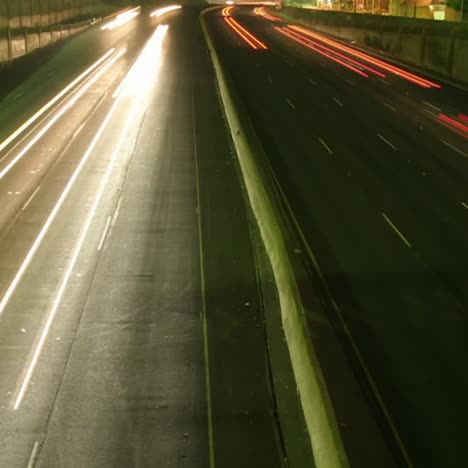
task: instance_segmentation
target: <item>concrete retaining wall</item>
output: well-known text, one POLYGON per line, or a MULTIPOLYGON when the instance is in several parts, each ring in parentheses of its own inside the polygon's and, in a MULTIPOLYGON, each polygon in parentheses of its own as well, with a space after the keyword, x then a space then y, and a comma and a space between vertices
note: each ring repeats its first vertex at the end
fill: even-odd
POLYGON ((289 17, 311 26, 320 31, 341 38, 386 54, 392 58, 457 80, 468 84, 468 23, 446 22, 418 19, 337 12, 312 10, 292 7, 285 7, 282 12, 289 17))
POLYGON ((10 36, 0 37, 0 63, 15 59, 24 55, 40 47, 42 47, 67 37, 89 27, 89 21, 84 21, 74 24, 58 25, 42 30, 34 30, 31 32, 26 32, 19 34, 11 33, 10 36))

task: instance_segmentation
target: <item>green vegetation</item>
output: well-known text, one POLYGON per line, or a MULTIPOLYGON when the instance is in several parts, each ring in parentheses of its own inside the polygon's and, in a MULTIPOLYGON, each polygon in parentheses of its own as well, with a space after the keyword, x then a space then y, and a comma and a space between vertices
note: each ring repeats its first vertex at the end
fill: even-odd
POLYGON ((462 5, 463 2, 463 10, 464 16, 465 18, 468 13, 468 0, 447 0, 446 3, 447 6, 452 8, 457 11, 461 11, 462 5))

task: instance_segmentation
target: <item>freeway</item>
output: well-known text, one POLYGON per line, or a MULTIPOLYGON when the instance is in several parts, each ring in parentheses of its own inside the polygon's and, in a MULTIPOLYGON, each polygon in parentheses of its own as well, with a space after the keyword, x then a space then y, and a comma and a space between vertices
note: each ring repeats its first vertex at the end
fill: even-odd
POLYGON ((275 305, 275 293, 263 289, 259 281, 257 259, 263 254, 252 232, 250 219, 214 84, 214 75, 198 21, 199 8, 188 7, 151 16, 145 8, 117 23, 98 24, 65 45, 52 60, 38 67, 2 101, 0 156, 0 390, 0 467, 143 467, 147 466, 234 467, 284 467, 288 444, 278 419, 278 411, 285 411, 294 439, 287 454, 292 467, 311 459, 311 451, 299 407, 291 368, 280 329, 276 327, 277 340, 266 343, 264 299, 275 305), (280 365, 267 365, 269 350, 282 354, 280 365), (272 379, 276 376, 283 400, 276 399, 272 379))
POLYGON ((380 58, 301 25, 287 24, 275 11, 256 6, 230 7, 207 13, 209 28, 222 62, 267 157, 261 163, 285 210, 285 221, 294 232, 290 250, 296 252, 301 287, 311 330, 352 465, 359 466, 465 467, 468 462, 466 447, 466 419, 468 415, 467 264, 466 234, 468 226, 468 115, 466 91, 380 58), (355 411, 358 405, 367 417, 359 419, 355 411), (332 343, 337 340, 342 354, 332 343))

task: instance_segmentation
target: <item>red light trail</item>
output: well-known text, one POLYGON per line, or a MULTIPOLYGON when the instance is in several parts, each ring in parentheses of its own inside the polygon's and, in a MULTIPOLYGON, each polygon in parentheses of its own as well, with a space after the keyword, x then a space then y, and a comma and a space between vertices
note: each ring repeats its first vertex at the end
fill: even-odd
POLYGON ((260 49, 267 50, 268 48, 267 46, 241 25, 231 16, 232 6, 226 7, 222 10, 222 15, 226 23, 252 48, 256 50, 260 49))

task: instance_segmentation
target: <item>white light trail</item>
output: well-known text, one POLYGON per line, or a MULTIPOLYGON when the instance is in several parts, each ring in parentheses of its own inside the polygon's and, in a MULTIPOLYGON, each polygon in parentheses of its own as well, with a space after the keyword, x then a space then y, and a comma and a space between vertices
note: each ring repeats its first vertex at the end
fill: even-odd
MULTIPOLYGON (((135 125, 135 120, 144 115, 148 102, 147 96, 151 86, 154 86, 155 78, 160 66, 161 51, 164 38, 168 28, 167 26, 159 26, 142 51, 126 78, 137 70, 152 70, 153 75, 145 78, 143 86, 138 89, 131 88, 133 93, 129 94, 121 93, 115 101, 80 163, 79 167, 75 171, 59 201, 54 209, 55 213, 51 213, 46 224, 51 223, 82 168, 104 131, 116 109, 123 99, 129 97, 132 101, 132 106, 120 135, 118 142, 100 185, 92 207, 88 215, 72 257, 65 273, 41 334, 33 353, 17 395, 13 407, 15 411, 19 408, 26 392, 58 309, 89 230, 114 167, 122 151, 123 146, 131 125, 135 125)), ((43 235, 38 243, 42 241, 43 235)))
POLYGON ((141 11, 141 7, 139 6, 124 12, 117 15, 115 19, 101 27, 101 30, 113 30, 129 22, 139 15, 141 11))
MULTIPOLYGON (((115 62, 126 52, 126 48, 122 48, 94 75, 92 79, 87 82, 76 94, 73 98, 62 107, 51 119, 29 142, 0 172, 0 180, 4 178, 7 173, 14 167, 35 144, 42 138, 69 109, 71 109, 82 96, 110 67, 115 62)), ((2 311, 0 303, 0 316, 2 311)))
POLYGON ((40 109, 9 136, 0 144, 0 152, 28 128, 51 107, 61 98, 78 84, 113 53, 116 51, 112 48, 92 65, 82 73, 74 80, 70 83, 52 99, 40 109))
POLYGON ((159 17, 165 14, 182 8, 182 6, 180 5, 172 5, 170 6, 161 8, 154 11, 150 14, 150 17, 159 17))

